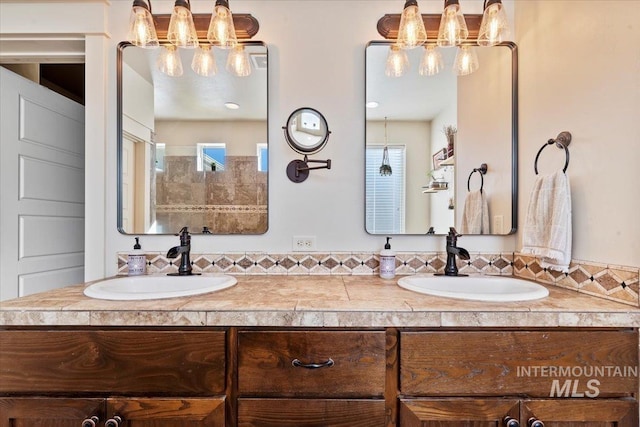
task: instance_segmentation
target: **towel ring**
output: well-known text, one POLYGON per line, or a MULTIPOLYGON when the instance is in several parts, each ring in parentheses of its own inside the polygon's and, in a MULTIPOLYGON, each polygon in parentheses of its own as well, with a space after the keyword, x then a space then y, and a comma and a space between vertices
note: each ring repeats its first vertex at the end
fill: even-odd
POLYGON ((484 163, 478 168, 474 168, 470 174, 469 174, 467 186, 469 192, 471 191, 470 188, 470 182, 472 175, 476 172, 480 173, 481 181, 480 192, 482 193, 483 189, 484 179, 483 180, 483 175, 487 173, 487 165, 488 164, 484 163))
POLYGON ((570 132, 564 131, 558 135, 556 139, 549 139, 539 150, 535 158, 534 165, 534 170, 536 175, 538 175, 538 170, 537 165, 539 157, 544 148, 547 146, 554 144, 559 148, 564 149, 566 158, 565 163, 563 170, 563 173, 566 173, 568 166, 570 158, 568 147, 571 141, 572 137, 570 132))

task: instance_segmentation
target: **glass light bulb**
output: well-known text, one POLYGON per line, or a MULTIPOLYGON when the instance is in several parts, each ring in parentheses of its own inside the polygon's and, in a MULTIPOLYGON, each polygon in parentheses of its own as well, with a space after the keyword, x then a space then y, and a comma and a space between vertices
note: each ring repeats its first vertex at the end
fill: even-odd
POLYGON ((406 51, 402 49, 396 45, 391 45, 387 58, 385 70, 385 75, 389 77, 399 77, 403 75, 409 67, 409 63, 408 58, 406 51))
POLYGON ((192 70, 199 75, 206 77, 209 77, 215 75, 217 71, 217 68, 213 52, 210 45, 200 45, 198 49, 195 51, 191 66, 192 70))
POLYGON ((484 11, 478 37, 478 45, 483 46, 492 46, 500 43, 509 36, 509 27, 507 17, 502 3, 498 0, 498 1, 487 6, 484 11))
POLYGON ((443 68, 443 60, 442 55, 434 45, 426 45, 424 53, 422 57, 419 69, 419 74, 423 76, 432 76, 438 74, 443 68))
POLYGON ((224 49, 234 48, 238 43, 231 11, 228 8, 221 4, 216 4, 210 23, 207 35, 207 39, 214 45, 224 49))
POLYGON ((176 46, 172 45, 163 46, 163 48, 157 60, 157 65, 160 71, 168 75, 174 77, 178 77, 183 75, 183 69, 181 59, 178 51, 176 46))
POLYGON ((440 22, 437 43, 439 47, 450 47, 458 45, 468 38, 468 31, 465 20, 460 8, 459 4, 455 3, 445 7, 440 22))
POLYGON ((198 39, 191 11, 187 7, 181 6, 175 6, 173 10, 168 29, 167 37, 168 41, 178 47, 187 48, 194 48, 198 46, 198 39))
POLYGON ((157 48, 159 45, 158 37, 156 31, 151 12, 147 8, 140 6, 133 6, 131 11, 130 18, 128 35, 127 39, 136 46, 144 48, 157 48))
POLYGON ((232 49, 229 53, 227 60, 226 67, 227 70, 237 76, 242 77, 249 76, 252 72, 248 54, 245 49, 243 45, 238 45, 232 49))
POLYGON ((401 15, 400 23, 398 32, 397 45, 405 49, 410 49, 424 44, 427 39, 427 35, 423 20, 418 8, 417 4, 411 4, 405 6, 401 15))
POLYGON ((469 46, 459 46, 454 63, 454 71, 456 75, 461 76, 467 75, 472 73, 476 71, 479 67, 479 63, 477 55, 475 49, 469 46))

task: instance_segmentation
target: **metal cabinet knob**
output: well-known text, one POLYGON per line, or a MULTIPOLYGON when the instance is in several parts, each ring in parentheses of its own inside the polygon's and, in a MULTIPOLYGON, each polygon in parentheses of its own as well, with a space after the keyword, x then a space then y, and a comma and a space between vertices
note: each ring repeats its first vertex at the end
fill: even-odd
POLYGON ((506 427, 520 427, 520 424, 517 419, 515 419, 509 416, 506 416, 503 420, 503 426, 506 427))
POLYGON ((122 418, 116 415, 109 419, 105 422, 105 427, 119 427, 121 422, 122 422, 122 418))
POLYGON ((528 427, 545 427, 545 426, 544 422, 541 421, 534 417, 532 417, 528 419, 527 424, 528 427))
POLYGON ((96 427, 96 426, 99 422, 99 418, 96 416, 92 416, 82 421, 81 427, 96 427))

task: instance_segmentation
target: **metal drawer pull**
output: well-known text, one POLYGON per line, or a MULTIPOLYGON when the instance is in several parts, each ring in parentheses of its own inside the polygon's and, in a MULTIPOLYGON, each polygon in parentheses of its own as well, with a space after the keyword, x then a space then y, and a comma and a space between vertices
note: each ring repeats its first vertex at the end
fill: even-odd
POLYGON ((509 416, 506 416, 503 420, 503 426, 506 427, 520 427, 520 423, 515 419, 509 416))
POLYGON ((295 367, 300 367, 308 369, 316 369, 326 367, 330 367, 334 365, 334 361, 330 358, 325 362, 321 363, 311 363, 307 364, 303 363, 298 359, 294 359, 291 364, 295 367))
POLYGON ((541 421, 533 417, 532 417, 530 418, 529 418, 527 423, 528 425, 528 427, 545 427, 545 424, 541 421))
POLYGON ((121 422, 122 422, 122 418, 117 415, 110 419, 108 419, 105 423, 105 427, 119 427, 121 422))
POLYGON ((99 418, 96 416, 91 416, 91 417, 84 420, 83 421, 81 426, 84 427, 96 427, 96 426, 99 422, 99 418))

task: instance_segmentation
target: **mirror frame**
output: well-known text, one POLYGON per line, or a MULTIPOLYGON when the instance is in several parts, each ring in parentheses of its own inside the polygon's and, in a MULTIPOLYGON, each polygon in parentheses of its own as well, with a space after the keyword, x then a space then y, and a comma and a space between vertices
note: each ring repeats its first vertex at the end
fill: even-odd
MULTIPOLYGON (((123 59, 124 49, 135 45, 127 41, 122 41, 117 45, 116 66, 116 116, 117 138, 116 169, 117 177, 116 181, 117 189, 117 197, 116 210, 117 208, 116 223, 117 229, 120 234, 129 236, 142 235, 178 235, 174 233, 128 233, 122 229, 122 219, 123 197, 122 189, 123 181, 122 177, 123 167, 122 162, 123 136, 123 105, 122 107, 123 93, 122 83, 123 77, 123 59)), ((196 233, 190 232, 191 234, 216 236, 223 235, 236 235, 240 236, 249 235, 260 235, 265 234, 268 230, 268 202, 267 204, 267 226, 264 232, 260 233, 246 234, 228 234, 196 233)), ((268 53, 267 45, 263 41, 250 40, 245 41, 239 41, 239 44, 250 46, 253 45, 262 45, 268 53)), ((268 132, 269 122, 269 109, 267 105, 266 113, 267 141, 267 150, 269 150, 268 132)), ((269 97, 269 73, 267 68, 266 81, 266 88, 267 104, 269 97)), ((269 191, 268 178, 267 180, 267 192, 269 191)))
MULTIPOLYGON (((505 236, 515 234, 517 230, 518 220, 518 119, 519 112, 518 109, 518 52, 517 45, 513 42, 508 41, 500 43, 496 46, 509 48, 512 54, 511 69, 511 147, 512 154, 511 159, 511 169, 512 173, 511 182, 511 228, 507 233, 501 234, 475 234, 478 236, 505 236)), ((370 46, 380 45, 381 46, 389 46, 393 44, 392 40, 376 40, 368 42, 365 48, 365 65, 364 92, 365 99, 363 103, 364 109, 365 142, 364 146, 363 159, 366 159, 367 107, 366 108, 367 80, 367 72, 366 74, 367 60, 366 49, 370 46)), ((383 233, 371 233, 367 230, 366 223, 366 205, 364 211, 364 226, 366 234, 377 236, 384 235, 417 236, 430 235, 428 234, 421 234, 407 233, 403 234, 383 233)), ((477 46, 476 40, 469 40, 462 44, 474 46, 480 49, 488 48, 477 46)), ((447 233, 430 234, 436 236, 443 236, 447 233)), ((366 184, 366 166, 365 164, 364 180, 366 184)))
POLYGON ((330 132, 327 121, 323 114, 314 108, 306 107, 302 107, 293 111, 288 118, 284 127, 285 138, 290 148, 299 154, 305 155, 309 155, 317 153, 323 149, 328 142, 330 132), (292 120, 299 115, 306 111, 312 113, 320 119, 322 126, 325 130, 324 134, 321 138, 320 142, 311 146, 308 148, 300 144, 290 133, 290 128, 292 120))

